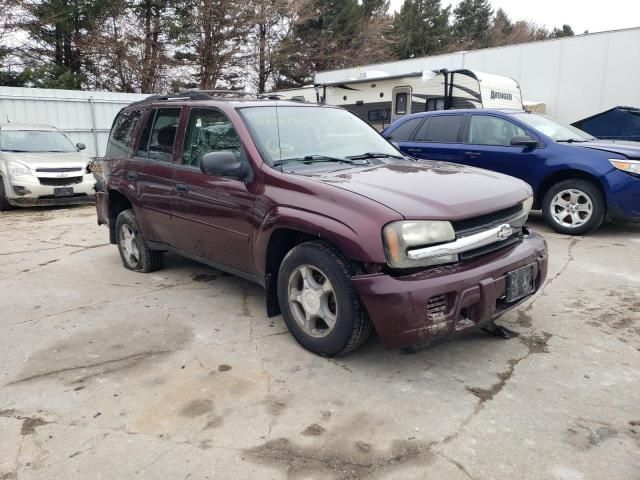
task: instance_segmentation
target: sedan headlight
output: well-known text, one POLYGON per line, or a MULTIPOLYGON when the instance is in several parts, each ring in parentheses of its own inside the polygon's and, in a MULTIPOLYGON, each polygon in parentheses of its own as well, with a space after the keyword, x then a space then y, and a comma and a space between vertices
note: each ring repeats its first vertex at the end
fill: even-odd
POLYGON ((32 176, 33 174, 30 168, 22 163, 14 162, 9 162, 8 169, 9 174, 11 177, 32 176))
POLYGON ((388 264, 393 268, 412 268, 454 262, 459 258, 456 254, 418 260, 413 260, 408 257, 408 250, 448 242, 455 240, 455 232, 450 222, 444 221, 397 221, 389 224, 384 227, 382 232, 388 264))
POLYGON ((615 159, 609 159, 610 163, 615 167, 620 170, 633 174, 640 175, 640 161, 635 160, 615 159))

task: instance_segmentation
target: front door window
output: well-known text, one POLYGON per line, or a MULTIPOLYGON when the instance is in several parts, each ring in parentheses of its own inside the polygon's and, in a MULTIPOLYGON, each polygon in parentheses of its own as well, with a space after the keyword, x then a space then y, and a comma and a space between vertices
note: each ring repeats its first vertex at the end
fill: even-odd
POLYGON ((230 151, 240 157, 241 145, 240 139, 230 120, 220 111, 212 109, 197 108, 190 111, 182 154, 182 164, 188 166, 199 168, 202 157, 207 153, 225 151, 230 151))

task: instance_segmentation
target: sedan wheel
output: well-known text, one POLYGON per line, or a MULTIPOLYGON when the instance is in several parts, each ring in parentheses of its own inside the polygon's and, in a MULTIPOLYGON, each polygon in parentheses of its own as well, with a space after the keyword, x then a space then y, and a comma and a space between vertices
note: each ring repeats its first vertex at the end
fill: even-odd
POLYGON ((602 192, 594 183, 581 179, 568 179, 560 182, 552 186, 545 194, 542 201, 542 208, 546 223, 557 232, 569 235, 584 235, 598 228, 604 220, 606 212, 606 206, 602 192))
POLYGON ((593 203, 587 194, 579 190, 573 189, 560 191, 553 199, 551 203, 552 215, 556 222, 566 228, 577 228, 587 223, 591 218, 593 214, 593 203))

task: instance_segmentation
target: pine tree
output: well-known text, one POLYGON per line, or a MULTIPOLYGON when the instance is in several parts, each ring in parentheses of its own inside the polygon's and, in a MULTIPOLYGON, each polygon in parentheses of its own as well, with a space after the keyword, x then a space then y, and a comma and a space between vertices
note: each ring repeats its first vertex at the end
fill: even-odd
POLYGON ((455 43, 459 48, 470 49, 484 48, 488 46, 489 40, 489 31, 493 12, 489 0, 462 0, 454 10, 454 25, 455 43))
POLYGON ((554 28, 551 34, 551 37, 556 38, 566 37, 570 36, 574 36, 574 32, 571 26, 567 24, 565 24, 560 28, 554 28))
POLYGON ((87 81, 87 70, 92 67, 84 51, 87 46, 87 39, 97 28, 109 8, 110 0, 43 0, 25 3, 24 8, 30 16, 21 26, 32 40, 31 44, 23 50, 25 64, 31 73, 31 80, 38 87, 80 89, 87 81))
POLYGON ((442 9, 440 0, 405 0, 399 13, 395 16, 393 24, 394 52, 398 58, 409 58, 435 54, 443 51, 448 45, 450 41, 450 28, 449 23, 450 7, 442 9))

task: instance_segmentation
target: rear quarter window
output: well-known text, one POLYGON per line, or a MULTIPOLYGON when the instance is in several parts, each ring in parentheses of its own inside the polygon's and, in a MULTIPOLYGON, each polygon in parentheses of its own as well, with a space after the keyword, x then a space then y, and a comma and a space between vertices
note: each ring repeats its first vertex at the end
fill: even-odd
POLYGON ((392 131, 388 138, 389 140, 398 141, 406 141, 411 138, 413 133, 423 119, 421 118, 414 118, 406 121, 400 125, 392 131))
POLYGON ((131 153, 131 148, 134 140, 133 135, 138 122, 142 115, 142 110, 126 110, 120 112, 117 116, 112 127, 106 149, 106 157, 128 157, 131 153))

